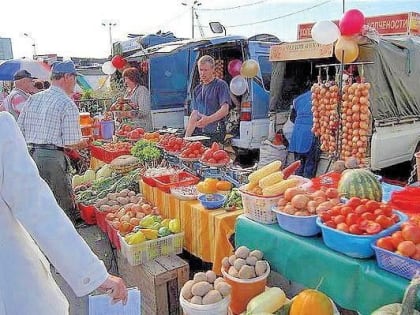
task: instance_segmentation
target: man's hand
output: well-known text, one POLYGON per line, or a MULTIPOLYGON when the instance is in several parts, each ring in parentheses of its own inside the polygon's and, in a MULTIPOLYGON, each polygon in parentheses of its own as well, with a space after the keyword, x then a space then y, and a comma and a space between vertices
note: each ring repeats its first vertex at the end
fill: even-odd
POLYGON ((121 278, 111 275, 109 275, 107 279, 105 281, 98 289, 104 291, 109 294, 112 299, 112 304, 114 304, 120 301, 125 305, 127 303, 128 293, 127 288, 124 282, 121 278))
POLYGON ((201 118, 196 122, 196 127, 199 128, 203 128, 205 127, 211 123, 210 117, 205 115, 200 115, 201 118))

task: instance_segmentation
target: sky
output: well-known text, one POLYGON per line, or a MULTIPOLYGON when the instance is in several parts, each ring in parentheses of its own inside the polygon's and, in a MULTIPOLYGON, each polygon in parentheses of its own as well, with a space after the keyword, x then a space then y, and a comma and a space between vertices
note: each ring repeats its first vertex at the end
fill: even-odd
MULTIPOLYGON (((12 38, 13 58, 32 57, 34 42, 37 54, 57 54, 64 57, 85 57, 106 58, 110 52, 109 22, 116 23, 111 28, 112 41, 126 40, 128 34, 148 34, 160 31, 171 31, 178 37, 191 38, 192 34, 191 12, 194 0, 144 0, 131 1, 127 0, 109 1, 78 0, 64 1, 57 0, 29 1, 16 0, 8 1, 3 0, 1 6, 0 37, 12 38)), ((296 41, 297 24, 325 20, 340 19, 343 12, 343 1, 346 10, 353 8, 359 9, 366 16, 414 11, 420 13, 420 0, 293 0, 195 0, 202 5, 194 5, 204 36, 214 36, 207 25, 211 21, 219 21, 227 28, 227 34, 251 36, 260 33, 270 33, 285 41, 296 41)), ((196 38, 200 37, 200 31, 196 19, 194 31, 196 38)))

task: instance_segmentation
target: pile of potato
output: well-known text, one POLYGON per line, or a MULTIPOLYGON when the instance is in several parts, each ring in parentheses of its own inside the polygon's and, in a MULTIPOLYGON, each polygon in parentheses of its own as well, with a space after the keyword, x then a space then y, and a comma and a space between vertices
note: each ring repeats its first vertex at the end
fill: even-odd
POLYGON ((185 300, 191 303, 201 305, 205 305, 212 304, 216 303, 220 301, 224 298, 230 295, 231 291, 231 287, 222 277, 218 277, 213 271, 210 270, 206 272, 199 272, 194 275, 193 280, 190 280, 185 283, 181 290, 181 294, 185 300))
POLYGON ((122 206, 124 206, 131 203, 136 204, 142 201, 143 199, 141 194, 135 192, 128 189, 124 189, 119 192, 114 193, 110 192, 103 198, 96 200, 95 206, 101 211, 107 211, 111 210, 107 207, 101 207, 104 206, 108 206, 118 210, 122 206))
POLYGON ((264 275, 267 270, 268 266, 268 261, 262 260, 263 254, 260 250, 256 250, 250 251, 250 249, 245 246, 241 246, 237 248, 234 254, 228 257, 224 257, 222 261, 222 265, 224 269, 230 276, 235 277, 241 279, 250 279, 258 277, 264 275))

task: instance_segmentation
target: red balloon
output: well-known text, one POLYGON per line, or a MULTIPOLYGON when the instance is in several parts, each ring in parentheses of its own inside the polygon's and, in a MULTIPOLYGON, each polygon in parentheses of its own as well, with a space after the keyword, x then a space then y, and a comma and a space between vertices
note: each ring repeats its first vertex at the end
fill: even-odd
POLYGON ((348 36, 353 35, 359 33, 362 29, 365 20, 364 16, 362 12, 356 9, 352 9, 347 11, 343 14, 343 15, 339 23, 339 28, 342 36, 343 35, 348 36))
POLYGON ((232 59, 228 64, 228 71, 231 76, 234 77, 240 74, 240 70, 242 65, 242 61, 238 59, 232 59))
POLYGON ((127 63, 125 59, 120 55, 117 55, 113 57, 111 61, 112 65, 117 69, 122 69, 126 64, 127 63))

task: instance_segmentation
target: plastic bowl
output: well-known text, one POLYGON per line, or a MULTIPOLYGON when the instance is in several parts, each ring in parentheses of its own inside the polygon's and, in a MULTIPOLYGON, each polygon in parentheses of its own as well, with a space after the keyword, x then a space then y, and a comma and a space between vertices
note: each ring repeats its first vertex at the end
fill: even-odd
POLYGON ((225 202, 226 198, 226 196, 225 195, 216 193, 217 194, 204 194, 199 196, 198 198, 203 207, 207 209, 217 209, 222 207, 225 202))
POLYGON ((386 229, 382 230, 380 233, 372 235, 356 235, 343 232, 329 227, 322 223, 319 216, 316 221, 317 225, 321 228, 323 240, 326 246, 338 252, 340 252, 348 256, 356 258, 368 258, 374 255, 374 249, 370 246, 380 238, 391 234, 399 229, 402 223, 408 219, 407 215, 395 210, 393 211, 399 216, 400 220, 399 222, 386 229))
POLYGON ((305 216, 299 216, 287 214, 278 210, 276 206, 272 208, 272 212, 276 213, 278 225, 284 230, 300 236, 313 236, 321 232, 321 228, 316 224, 317 215, 305 216))

